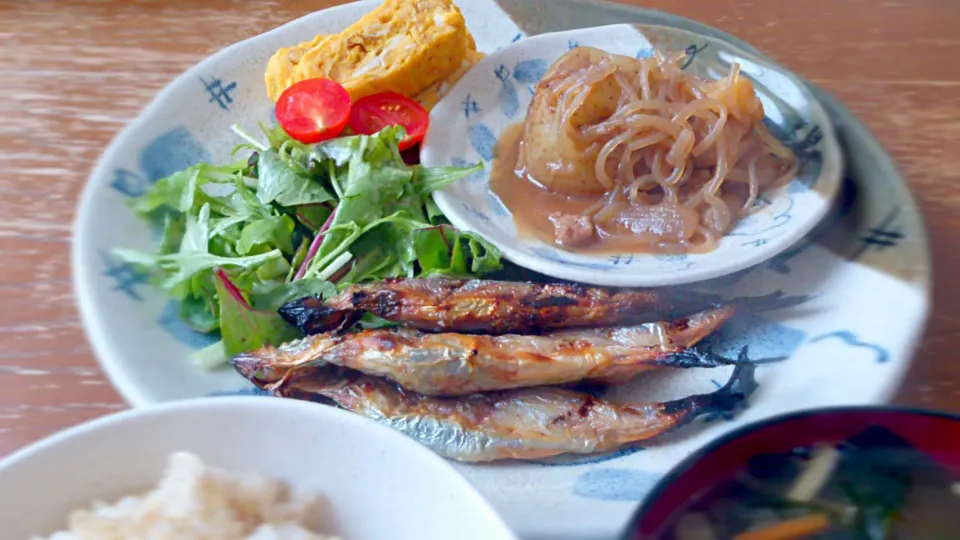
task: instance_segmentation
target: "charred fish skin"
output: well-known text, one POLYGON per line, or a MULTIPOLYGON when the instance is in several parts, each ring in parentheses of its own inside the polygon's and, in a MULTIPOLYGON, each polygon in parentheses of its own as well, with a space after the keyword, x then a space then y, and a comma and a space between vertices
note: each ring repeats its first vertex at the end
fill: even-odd
POLYGON ((362 313, 370 313, 387 320, 425 331, 497 334, 531 334, 566 328, 631 325, 678 317, 729 304, 745 310, 769 310, 792 306, 805 301, 806 297, 786 297, 781 293, 726 302, 718 295, 676 290, 613 289, 565 283, 508 282, 487 280, 459 280, 444 278, 395 278, 376 283, 352 285, 334 297, 324 300, 313 296, 292 301, 278 309, 281 316, 306 334, 340 330, 352 325, 362 313))
POLYGON ((306 333, 316 333, 342 328, 348 312, 367 312, 388 320, 426 331, 499 334, 514 333, 537 333, 560 328, 606 326, 655 321, 662 294, 651 290, 618 290, 572 284, 515 282, 437 278, 416 279, 398 278, 372 284, 352 285, 336 296, 325 301, 312 297, 291 301, 280 308, 280 316, 306 333))
POLYGON ((564 330, 540 336, 500 335, 432 334, 406 328, 367 329, 356 333, 314 335, 277 347, 269 347, 239 355, 233 361, 235 368, 247 377, 253 377, 266 384, 277 382, 296 370, 312 369, 325 364, 333 364, 392 380, 406 389, 425 395, 456 396, 488 391, 572 383, 584 380, 622 381, 631 379, 642 372, 665 367, 715 367, 732 363, 722 357, 690 349, 726 322, 735 313, 731 307, 701 312, 688 319, 618 328, 564 330))
POLYGON ((696 395, 661 403, 617 405, 585 394, 559 388, 545 387, 478 394, 456 398, 429 397, 405 391, 394 383, 332 366, 319 370, 297 374, 273 390, 276 396, 315 401, 331 401, 341 407, 383 423, 419 441, 444 457, 465 462, 485 462, 506 459, 532 460, 572 453, 579 454, 611 451, 624 445, 648 440, 681 427, 706 414, 732 412, 742 406, 757 386, 754 376, 755 366, 746 362, 737 366, 727 384, 713 393, 696 395))
POLYGON ((359 310, 345 309, 339 309, 327 306, 319 296, 309 296, 288 302, 278 309, 278 314, 288 323, 294 326, 306 335, 340 331, 350 327, 362 316, 363 312, 359 310))

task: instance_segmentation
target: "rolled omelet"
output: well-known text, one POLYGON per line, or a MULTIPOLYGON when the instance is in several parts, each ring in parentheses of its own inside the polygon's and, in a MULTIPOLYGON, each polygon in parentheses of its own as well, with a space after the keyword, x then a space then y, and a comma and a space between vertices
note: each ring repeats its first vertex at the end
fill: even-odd
POLYGON ((265 81, 269 97, 275 102, 284 90, 299 81, 311 78, 326 78, 336 81, 345 87, 353 100, 384 91, 396 92, 418 100, 429 110, 459 78, 484 55, 477 52, 475 42, 466 27, 462 14, 451 0, 387 0, 376 9, 339 34, 335 35, 318 35, 312 40, 292 47, 279 49, 267 63, 265 81))

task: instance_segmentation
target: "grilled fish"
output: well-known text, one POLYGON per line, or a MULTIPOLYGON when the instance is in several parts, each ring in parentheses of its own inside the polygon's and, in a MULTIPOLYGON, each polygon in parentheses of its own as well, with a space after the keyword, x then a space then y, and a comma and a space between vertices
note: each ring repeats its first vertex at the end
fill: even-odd
POLYGON ((509 334, 496 336, 447 333, 425 333, 407 328, 383 328, 339 335, 325 334, 315 335, 274 348, 270 346, 237 356, 232 363, 244 374, 251 374, 264 384, 274 383, 288 377, 291 371, 308 369, 328 363, 391 379, 407 389, 426 395, 458 396, 476 392, 577 382, 586 379, 622 380, 631 378, 641 372, 665 366, 684 367, 715 367, 727 363, 721 358, 689 349, 728 320, 735 311, 730 306, 699 313, 687 319, 617 328, 563 330, 539 336, 509 334))
POLYGON ((504 459, 538 459, 569 453, 589 453, 610 451, 624 445, 650 439, 678 428, 705 414, 732 411, 742 404, 757 386, 753 376, 755 367, 747 363, 737 367, 728 383, 718 391, 660 403, 616 404, 594 398, 588 394, 552 387, 543 387, 478 394, 456 398, 429 397, 405 391, 394 383, 347 369, 331 366, 297 373, 274 390, 274 395, 306 400, 332 402, 343 408, 376 420, 412 437, 444 457, 469 462, 480 462, 504 459))
POLYGON ((612 326, 661 320, 665 299, 662 293, 652 290, 615 290, 572 284, 547 284, 482 280, 458 280, 441 278, 411 279, 399 278, 368 284, 353 285, 326 301, 313 297, 292 301, 279 308, 281 316, 306 334, 319 333, 349 326, 366 311, 387 320, 426 331, 499 334, 514 333, 527 334, 562 328, 612 326))

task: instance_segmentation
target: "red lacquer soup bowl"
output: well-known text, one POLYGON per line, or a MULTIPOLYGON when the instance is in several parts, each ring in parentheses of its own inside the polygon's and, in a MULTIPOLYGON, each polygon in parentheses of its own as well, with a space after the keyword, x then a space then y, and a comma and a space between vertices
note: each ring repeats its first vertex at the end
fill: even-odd
POLYGON ((800 447, 808 447, 818 443, 827 444, 843 442, 871 428, 879 427, 902 439, 939 464, 954 470, 960 470, 960 416, 939 412, 891 407, 845 407, 812 410, 775 417, 745 426, 720 438, 687 458, 661 480, 640 505, 623 536, 623 540, 650 540, 658 538, 680 512, 694 499, 746 467, 751 459, 757 455, 784 453, 800 447))

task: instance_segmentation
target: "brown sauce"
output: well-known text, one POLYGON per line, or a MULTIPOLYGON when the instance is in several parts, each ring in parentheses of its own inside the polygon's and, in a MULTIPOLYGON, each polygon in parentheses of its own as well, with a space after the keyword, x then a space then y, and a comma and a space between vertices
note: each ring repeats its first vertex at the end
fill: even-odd
POLYGON ((605 234, 603 230, 597 230, 596 235, 591 241, 573 246, 559 244, 556 239, 555 226, 551 216, 566 215, 579 216, 601 199, 604 195, 574 195, 550 191, 516 168, 521 149, 524 123, 517 123, 505 129, 498 141, 490 175, 490 189, 512 213, 519 237, 528 239, 533 238, 568 251, 584 253, 664 253, 668 251, 662 247, 651 243, 648 239, 619 235, 615 238, 605 234))

